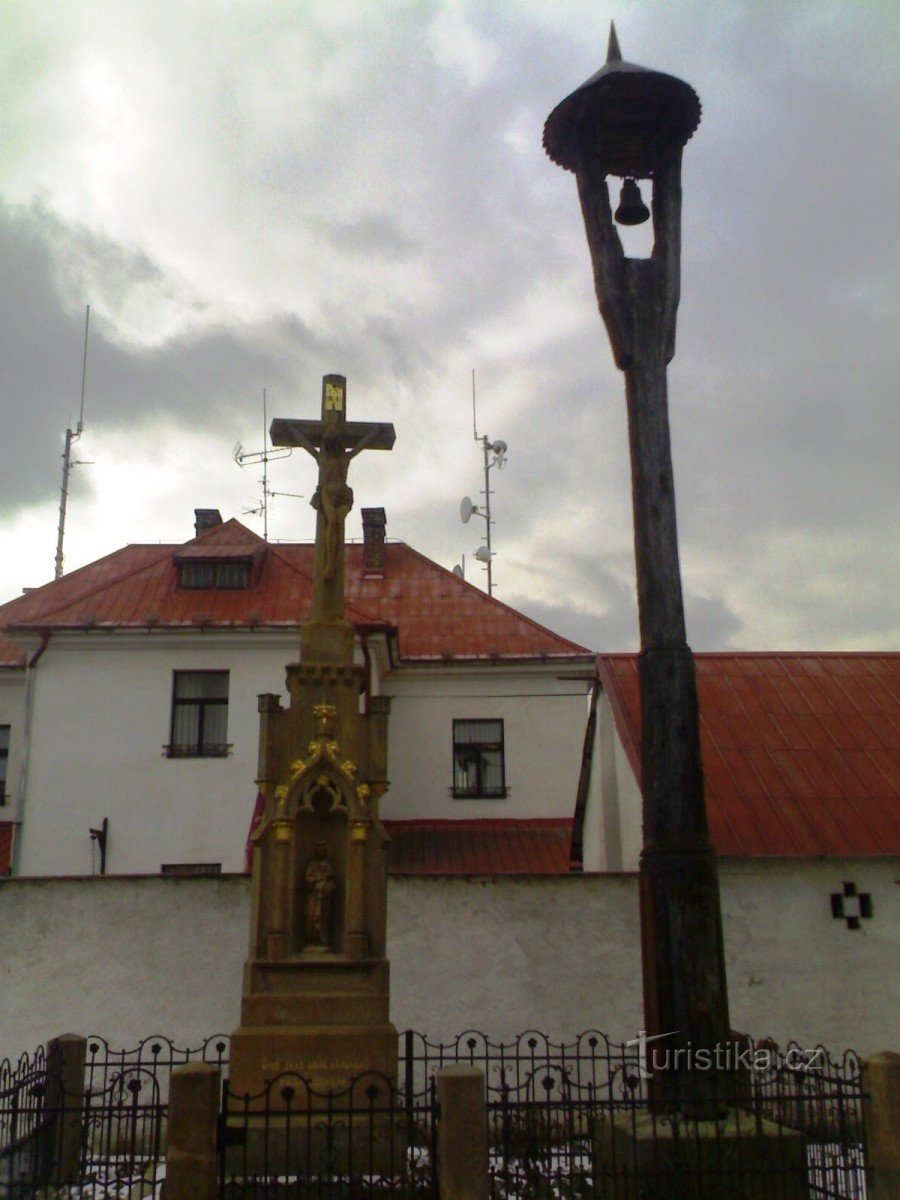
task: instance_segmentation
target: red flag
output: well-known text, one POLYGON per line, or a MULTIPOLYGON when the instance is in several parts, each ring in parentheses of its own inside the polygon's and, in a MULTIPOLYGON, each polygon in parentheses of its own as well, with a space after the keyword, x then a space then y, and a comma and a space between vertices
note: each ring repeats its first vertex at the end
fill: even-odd
POLYGON ((244 868, 244 873, 250 873, 252 869, 253 843, 252 838, 262 820, 265 808, 265 798, 261 790, 257 795, 245 849, 244 868))

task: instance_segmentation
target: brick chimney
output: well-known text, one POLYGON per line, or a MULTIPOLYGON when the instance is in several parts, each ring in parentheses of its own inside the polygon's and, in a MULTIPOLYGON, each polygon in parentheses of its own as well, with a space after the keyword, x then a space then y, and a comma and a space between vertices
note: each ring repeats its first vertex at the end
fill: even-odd
POLYGON ((385 508, 363 508, 361 512, 363 531, 363 569, 366 574, 381 574, 384 569, 384 560, 386 521, 385 508))
POLYGON ((194 510, 195 520, 195 536, 199 537, 200 535, 217 526, 223 523, 220 511, 216 509, 203 509, 199 508, 194 510))

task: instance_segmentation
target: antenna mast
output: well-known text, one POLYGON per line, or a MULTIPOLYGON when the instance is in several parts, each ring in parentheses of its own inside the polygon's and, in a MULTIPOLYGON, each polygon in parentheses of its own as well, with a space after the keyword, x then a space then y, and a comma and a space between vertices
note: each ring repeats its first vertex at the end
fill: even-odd
POLYGON ((263 393, 263 445, 264 449, 262 457, 263 474, 262 479, 262 510, 264 530, 264 540, 268 541, 268 455, 267 392, 265 387, 263 393))
POLYGON ((69 478, 72 466, 80 464, 72 462, 71 453, 72 444, 79 439, 83 431, 87 355, 89 330, 90 304, 86 308, 86 313, 81 390, 79 418, 74 433, 71 426, 66 429, 63 457, 63 468, 54 579, 58 580, 62 576, 64 558, 63 551, 68 493, 69 478))
POLYGON ((491 441, 487 435, 479 438, 477 426, 475 380, 475 372, 473 368, 472 377, 473 439, 481 444, 483 455, 484 483, 484 505, 480 507, 473 504, 468 496, 464 498, 460 506, 460 519, 466 524, 473 514, 484 518, 486 522, 485 546, 480 547, 475 553, 475 558, 484 564, 487 572, 487 589, 490 597, 493 593, 492 562, 493 555, 491 533, 492 520, 490 502, 491 493, 490 482, 490 471, 494 466, 501 470, 507 462, 507 443, 501 439, 491 441))
POLYGON ((268 542, 268 501, 277 495, 295 498, 303 498, 300 494, 271 491, 268 485, 268 461, 290 456, 292 448, 276 451, 269 448, 267 414, 267 390, 263 388, 263 450, 259 452, 246 452, 239 443, 234 450, 234 461, 241 467, 254 463, 262 463, 263 473, 260 481, 262 485, 262 500, 258 506, 243 510, 245 515, 263 515, 264 539, 268 542))

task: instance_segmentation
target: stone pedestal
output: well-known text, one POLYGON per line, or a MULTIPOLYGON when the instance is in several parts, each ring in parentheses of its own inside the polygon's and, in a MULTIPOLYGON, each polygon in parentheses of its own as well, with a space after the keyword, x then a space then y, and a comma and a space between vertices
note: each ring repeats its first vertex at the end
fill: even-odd
POLYGON ((634 1197, 652 1196, 654 1200, 808 1200, 804 1139, 798 1131, 732 1109, 719 1121, 672 1120, 666 1116, 640 1111, 637 1115, 625 1113, 602 1125, 593 1138, 593 1169, 596 1195, 604 1200, 630 1200, 634 1197))
MULTIPOLYGON (((230 1085, 232 1092, 257 1096, 269 1081, 288 1071, 304 1077, 313 1093, 342 1092, 364 1072, 375 1072, 396 1083, 399 1035, 389 1019, 389 963, 384 959, 352 960, 341 955, 324 954, 289 960, 251 960, 244 969, 250 985, 245 985, 240 1027, 233 1033, 230 1060, 230 1085)), ((291 1101, 295 1110, 308 1094, 300 1087, 291 1101)), ((279 1107, 276 1092, 269 1097, 269 1108, 279 1107)), ((311 1107, 319 1106, 315 1095, 307 1096, 311 1107)), ((262 1107, 261 1100, 250 1107, 262 1107)))

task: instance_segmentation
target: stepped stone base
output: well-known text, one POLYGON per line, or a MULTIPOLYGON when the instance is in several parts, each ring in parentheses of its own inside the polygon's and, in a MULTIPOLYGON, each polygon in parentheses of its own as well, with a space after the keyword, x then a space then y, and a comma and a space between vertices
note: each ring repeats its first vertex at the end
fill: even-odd
POLYGON ((593 1160, 595 1194, 603 1200, 630 1200, 634 1197, 652 1196, 654 1200, 808 1200, 804 1137, 797 1131, 732 1109, 721 1121, 679 1120, 677 1130, 665 1115, 623 1114, 604 1124, 594 1135, 593 1160))

